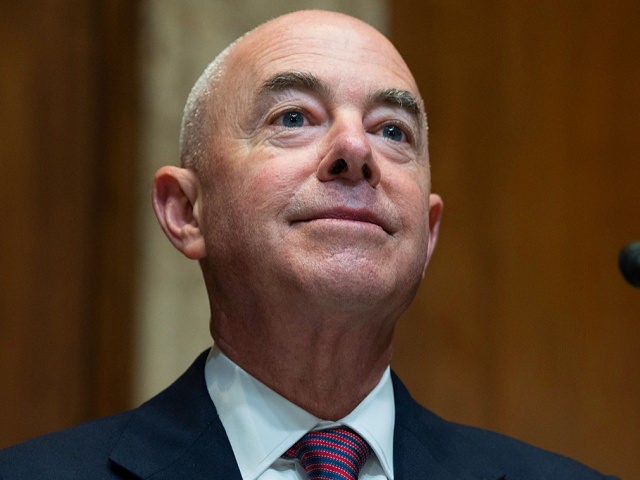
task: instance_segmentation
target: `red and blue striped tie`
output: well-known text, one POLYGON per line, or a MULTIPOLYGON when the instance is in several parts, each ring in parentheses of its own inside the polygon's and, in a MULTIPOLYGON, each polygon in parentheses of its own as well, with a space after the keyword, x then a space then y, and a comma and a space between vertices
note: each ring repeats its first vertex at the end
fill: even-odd
POLYGON ((292 458, 297 457, 307 472, 308 480, 357 480, 360 470, 365 463, 371 452, 370 446, 355 432, 347 428, 334 428, 329 430, 313 431, 306 434, 282 456, 286 458, 292 458))

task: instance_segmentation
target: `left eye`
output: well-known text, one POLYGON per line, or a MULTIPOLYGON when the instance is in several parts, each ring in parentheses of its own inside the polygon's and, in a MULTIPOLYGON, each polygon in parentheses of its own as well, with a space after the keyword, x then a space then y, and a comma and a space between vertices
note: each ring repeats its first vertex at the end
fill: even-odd
POLYGON ((399 142, 405 140, 405 134, 401 128, 396 125, 387 125, 382 128, 381 132, 383 137, 388 138, 391 140, 399 142))
POLYGON ((281 118, 282 126, 290 128, 302 127, 305 123, 305 119, 303 113, 296 111, 291 111, 283 114, 281 118))

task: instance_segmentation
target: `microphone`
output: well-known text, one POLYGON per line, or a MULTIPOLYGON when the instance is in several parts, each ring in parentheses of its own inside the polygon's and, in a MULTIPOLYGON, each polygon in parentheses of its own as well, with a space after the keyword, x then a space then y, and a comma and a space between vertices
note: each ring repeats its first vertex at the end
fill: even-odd
POLYGON ((640 242, 633 242, 624 247, 620 252, 618 260, 619 267, 624 277, 628 283, 635 287, 640 287, 640 242))

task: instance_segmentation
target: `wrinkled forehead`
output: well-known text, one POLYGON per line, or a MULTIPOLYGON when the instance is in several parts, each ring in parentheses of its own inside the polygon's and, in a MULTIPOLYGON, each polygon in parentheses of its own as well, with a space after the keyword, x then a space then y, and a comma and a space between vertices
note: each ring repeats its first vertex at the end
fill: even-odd
POLYGON ((226 70, 229 75, 227 79, 238 86, 238 82, 259 82, 281 71, 310 71, 321 77, 336 80, 345 89, 352 87, 356 89, 369 88, 373 89, 394 88, 406 90, 419 97, 418 89, 412 75, 401 56, 387 39, 371 26, 353 18, 328 12, 301 12, 297 14, 278 18, 259 27, 240 40, 227 58, 226 70))

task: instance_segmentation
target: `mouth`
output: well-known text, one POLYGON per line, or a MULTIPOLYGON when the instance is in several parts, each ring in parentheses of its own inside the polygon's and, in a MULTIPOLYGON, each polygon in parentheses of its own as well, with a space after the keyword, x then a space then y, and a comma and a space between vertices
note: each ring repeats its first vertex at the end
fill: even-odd
POLYGON ((357 209, 345 207, 334 207, 332 208, 324 209, 305 215, 303 218, 291 220, 290 224, 301 223, 307 223, 326 220, 333 221, 354 222, 371 225, 378 227, 389 235, 393 235, 393 231, 387 221, 381 216, 367 209, 357 209))

